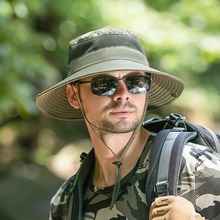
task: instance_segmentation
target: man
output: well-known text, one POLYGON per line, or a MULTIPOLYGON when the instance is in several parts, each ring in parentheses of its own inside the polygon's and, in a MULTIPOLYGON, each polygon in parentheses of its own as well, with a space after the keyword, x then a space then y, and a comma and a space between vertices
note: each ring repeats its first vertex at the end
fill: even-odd
MULTIPOLYGON (((147 204, 145 186, 148 168, 148 163, 153 145, 154 135, 142 127, 147 107, 151 109, 167 104, 179 97, 183 90, 185 84, 179 79, 150 67, 141 44, 136 35, 129 31, 113 28, 105 28, 96 31, 90 32, 77 38, 70 42, 68 60, 68 75, 66 79, 38 95, 37 104, 44 113, 51 117, 64 120, 74 120, 84 118, 89 132, 94 149, 88 155, 84 160, 77 174, 66 181, 53 198, 51 202, 50 219, 56 220, 65 219, 127 219, 132 220, 159 219, 182 220, 206 219, 200 216, 202 215, 209 219, 220 219, 220 189, 218 181, 220 177, 219 166, 220 168, 219 156, 214 153, 207 152, 208 157, 203 155, 196 159, 191 154, 190 149, 198 150, 199 146, 195 145, 185 149, 183 155, 186 161, 179 183, 179 196, 167 196, 158 198, 151 204, 147 204), (210 184, 201 192, 197 190, 201 185, 210 184), (214 178, 208 178, 210 173, 215 174, 214 178)), ((206 148, 201 146, 202 151, 206 148)))

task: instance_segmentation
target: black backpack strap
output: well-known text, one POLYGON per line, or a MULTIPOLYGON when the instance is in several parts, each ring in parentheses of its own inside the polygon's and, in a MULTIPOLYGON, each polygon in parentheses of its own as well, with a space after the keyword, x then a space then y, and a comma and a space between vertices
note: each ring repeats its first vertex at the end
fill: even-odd
POLYGON ((181 132, 170 131, 167 136, 163 144, 160 156, 158 168, 158 172, 156 186, 155 184, 154 190, 157 196, 164 196, 169 194, 168 176, 170 173, 170 168, 171 160, 172 162, 173 165, 176 164, 176 160, 174 164, 171 159, 172 149, 173 149, 175 140, 180 133, 181 132))
POLYGON ((148 206, 153 202, 156 196, 155 196, 154 192, 154 188, 156 184, 157 180, 158 172, 158 165, 162 148, 168 134, 169 134, 170 130, 166 129, 168 130, 163 130, 158 133, 154 140, 154 141, 150 158, 149 163, 149 168, 146 183, 145 189, 148 206))
POLYGON ((159 132, 155 138, 151 156, 149 163, 149 170, 147 179, 145 193, 146 191, 148 206, 152 203, 155 197, 169 195, 177 195, 177 186, 178 180, 181 164, 182 154, 183 148, 188 141, 192 139, 197 135, 196 132, 184 132, 178 129, 166 129, 159 132))

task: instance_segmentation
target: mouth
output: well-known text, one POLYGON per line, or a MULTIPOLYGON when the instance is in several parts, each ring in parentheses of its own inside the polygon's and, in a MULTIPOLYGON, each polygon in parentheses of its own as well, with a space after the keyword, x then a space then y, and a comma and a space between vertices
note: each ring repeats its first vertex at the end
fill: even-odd
POLYGON ((110 114, 118 117, 125 117, 129 116, 134 113, 134 110, 132 109, 117 109, 115 110, 110 112, 110 114))

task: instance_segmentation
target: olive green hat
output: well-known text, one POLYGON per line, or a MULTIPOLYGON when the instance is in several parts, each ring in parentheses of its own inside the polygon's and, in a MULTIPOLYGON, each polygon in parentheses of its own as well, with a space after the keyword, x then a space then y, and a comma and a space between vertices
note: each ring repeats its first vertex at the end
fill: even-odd
POLYGON ((148 105, 148 109, 151 109, 159 107, 171 102, 180 96, 184 88, 184 83, 179 79, 171 75, 152 68, 150 67, 142 46, 137 36, 133 32, 122 29, 114 28, 105 28, 87 33, 71 41, 69 45, 68 62, 68 74, 66 78, 50 88, 42 92, 37 96, 36 101, 37 105, 42 112, 51 117, 63 120, 69 120, 82 119, 83 115, 79 109, 74 109, 68 102, 66 91, 66 85, 71 82, 90 76, 104 72, 124 70, 136 70, 151 73, 152 81, 151 89, 149 93, 148 105))

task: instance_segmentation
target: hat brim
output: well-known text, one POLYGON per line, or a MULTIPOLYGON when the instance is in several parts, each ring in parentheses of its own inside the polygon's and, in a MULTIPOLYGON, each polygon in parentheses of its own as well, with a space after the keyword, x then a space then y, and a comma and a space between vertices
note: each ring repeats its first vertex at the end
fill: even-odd
POLYGON ((151 73, 152 80, 152 84, 151 89, 149 93, 148 105, 148 109, 153 109, 162 106, 171 102, 180 96, 184 88, 184 83, 180 79, 173 76, 169 74, 159 71, 141 63, 135 62, 132 60, 118 60, 110 60, 94 64, 95 65, 88 66, 76 72, 55 85, 41 93, 36 97, 36 102, 40 110, 47 115, 53 118, 64 120, 74 120, 83 118, 81 111, 72 107, 69 103, 67 98, 66 89, 66 85, 71 82, 87 77, 91 75, 102 73, 104 72, 128 70, 130 71, 135 70, 151 73))

